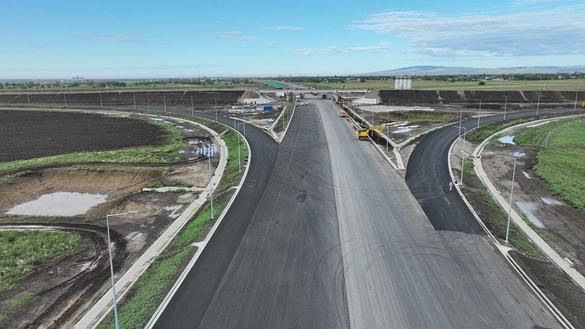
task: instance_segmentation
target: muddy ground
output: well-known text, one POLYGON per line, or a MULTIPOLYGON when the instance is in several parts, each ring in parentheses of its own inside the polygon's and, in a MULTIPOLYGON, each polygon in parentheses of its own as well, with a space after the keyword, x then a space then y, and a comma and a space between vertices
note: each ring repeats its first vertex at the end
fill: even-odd
MULTIPOLYGON (((582 306, 585 299, 585 293, 577 286, 560 270, 543 256, 533 257, 522 254, 517 251, 511 251, 512 257, 517 260, 523 269, 570 321, 578 328, 585 327, 585 313, 582 306)), ((488 202, 490 197, 485 188, 477 176, 471 176, 466 174, 464 178, 464 191, 467 198, 484 222, 489 227, 494 226, 492 215, 497 212, 492 209, 494 202, 488 202)), ((510 156, 519 149, 506 149, 492 145, 486 148, 482 157, 484 168, 488 174, 495 172, 499 173, 500 180, 498 188, 505 195, 510 187, 512 172, 511 161, 493 160, 493 149, 510 156)), ((461 164, 461 152, 462 148, 467 155, 471 154, 476 145, 467 142, 464 147, 461 141, 455 144, 451 158, 455 177, 459 181, 461 164)), ((521 179, 525 178, 522 169, 526 172, 533 167, 535 153, 525 152, 526 156, 517 161, 517 178, 521 179)), ((552 237, 551 233, 546 231, 546 239, 552 237)), ((515 196, 518 189, 519 185, 516 185, 515 196)), ((472 160, 466 157, 466 161, 472 160)), ((554 221, 555 217, 550 219, 554 221)))
POLYGON ((44 111, 19 111, 1 110, 0 115, 0 162, 32 158, 76 152, 110 150, 119 148, 161 144, 166 142, 165 134, 161 128, 142 120, 81 113, 48 112, 44 111))
MULTIPOLYGON (((34 328, 41 327, 54 328, 71 327, 95 301, 108 291, 109 269, 107 258, 104 217, 106 213, 136 212, 111 219, 110 225, 114 242, 115 270, 121 276, 143 252, 184 210, 198 196, 198 192, 189 192, 187 188, 203 189, 207 184, 209 176, 208 163, 198 150, 201 141, 209 142, 210 134, 197 126, 174 119, 163 119, 181 130, 186 141, 197 141, 189 144, 185 150, 180 150, 188 162, 166 165, 147 166, 141 165, 87 164, 72 166, 61 165, 48 168, 38 168, 14 174, 0 176, 0 225, 28 224, 57 226, 61 230, 80 231, 89 242, 86 247, 72 255, 43 264, 36 268, 12 289, 0 294, 0 328, 34 328), (6 211, 19 204, 36 199, 40 196, 59 191, 85 193, 102 193, 107 195, 106 201, 92 208, 83 215, 75 216, 27 216, 7 215, 6 211), (162 187, 166 186, 185 187, 179 191, 164 193, 145 191, 145 187, 162 187), (17 307, 7 307, 26 294, 31 299, 17 307)), ((211 171, 215 170, 218 159, 212 161, 211 171)))
MULTIPOLYGON (((501 143, 497 142, 490 145, 484 152, 482 159, 483 166, 490 179, 502 193, 508 199, 510 186, 512 181, 513 163, 510 159, 516 156, 517 162, 514 196, 514 204, 518 213, 523 214, 526 220, 541 231, 544 238, 564 257, 570 260, 578 271, 585 274, 585 213, 574 208, 552 194, 545 183, 535 175, 534 168, 536 162, 537 152, 536 148, 501 143), (506 159, 496 156, 497 155, 506 157, 506 159)), ((516 134, 524 128, 510 132, 510 136, 516 134)))

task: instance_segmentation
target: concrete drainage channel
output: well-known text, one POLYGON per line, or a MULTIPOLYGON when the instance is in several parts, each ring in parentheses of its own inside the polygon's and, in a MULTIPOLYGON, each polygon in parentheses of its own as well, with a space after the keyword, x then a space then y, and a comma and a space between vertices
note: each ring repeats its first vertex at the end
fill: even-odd
MULTIPOLYGON (((501 244, 498 239, 494 236, 479 216, 471 204, 462 191, 458 183, 454 185, 459 195, 482 228, 490 241, 502 255, 518 275, 534 293, 565 329, 572 329, 576 328, 571 323, 559 310, 556 306, 545 294, 540 288, 526 273, 512 257, 509 252, 514 249, 501 244)), ((487 143, 495 136, 502 132, 497 132, 481 143, 475 150, 473 154, 474 164, 481 161, 481 152, 487 143)), ((448 152, 448 164, 451 181, 456 181, 453 171, 451 156, 454 147, 461 137, 453 141, 448 152)), ((549 253, 541 248, 542 245, 533 240, 533 234, 527 234, 530 239, 556 264, 549 253)), ((536 233, 524 222, 520 216, 516 214, 520 222, 520 226, 524 231, 524 226, 528 227, 536 236, 536 233)), ((478 128, 467 130, 463 135, 473 130, 478 128)), ((508 208, 500 203, 503 209, 508 208)), ((547 247, 553 250, 543 240, 547 247)), ((484 178, 481 179, 485 186, 484 178)), ((538 120, 534 122, 543 121, 544 120, 538 120)), ((476 173, 478 168, 476 164, 476 173)))
MULTIPOLYGON (((220 145, 221 152, 222 156, 211 180, 208 185, 195 201, 192 202, 187 208, 139 258, 116 282, 116 288, 119 300, 123 298, 125 294, 129 292, 133 285, 165 249, 173 239, 207 201, 211 187, 215 190, 222 178, 224 170, 227 164, 228 152, 226 144, 215 131, 203 125, 193 121, 184 119, 172 118, 174 119, 195 124, 210 132, 220 145)), ((96 328, 108 315, 112 309, 112 302, 110 290, 109 289, 87 313, 76 323, 75 328, 96 328)), ((225 213, 237 195, 236 191, 219 218, 215 223, 212 229, 208 234, 186 269, 185 274, 189 270, 205 247, 205 243, 210 237, 220 223, 225 213)), ((238 190, 245 179, 251 158, 246 165, 244 175, 239 182, 238 190)), ((245 141, 249 149, 248 143, 240 133, 240 137, 245 141)))

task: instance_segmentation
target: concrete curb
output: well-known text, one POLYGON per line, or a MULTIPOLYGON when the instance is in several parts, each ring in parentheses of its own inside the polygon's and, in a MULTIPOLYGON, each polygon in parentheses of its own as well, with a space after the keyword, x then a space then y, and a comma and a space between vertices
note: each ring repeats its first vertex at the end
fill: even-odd
POLYGON ((570 118, 574 118, 574 115, 569 117, 541 120, 537 120, 524 123, 507 128, 497 132, 478 145, 474 151, 474 162, 475 172, 493 197, 503 209, 507 211, 511 210, 511 219, 547 257, 561 270, 566 274, 580 287, 585 291, 585 277, 575 269, 535 231, 531 228, 517 212, 509 207, 508 203, 499 192, 494 184, 489 178, 486 173, 481 162, 482 153, 485 147, 493 137, 512 129, 523 126, 548 121, 558 121, 570 118))
POLYGON ((287 125, 285 130, 283 131, 282 136, 280 136, 278 143, 280 144, 286 135, 290 126, 296 110, 297 104, 296 106, 296 102, 293 106, 292 113, 291 111, 290 118, 287 125))
MULTIPOLYGON (((149 267, 174 238, 206 201, 209 196, 209 190, 212 186, 215 191, 222 177, 227 164, 228 151, 224 141, 220 137, 218 133, 203 125, 189 120, 169 117, 169 119, 178 120, 195 124, 210 132, 218 142, 225 156, 220 158, 220 162, 214 173, 212 178, 206 188, 183 212, 132 265, 126 272, 116 280, 116 289, 118 293, 118 300, 121 300, 134 284, 149 267)), ((96 328, 107 316, 113 307, 109 288, 104 294, 83 316, 75 325, 75 328, 96 328)))
POLYGON ((176 292, 177 292, 189 273, 196 263, 198 259, 205 249, 212 236, 220 225, 224 218, 237 196, 246 179, 252 159, 252 154, 250 146, 248 142, 238 130, 235 130, 246 143, 248 150, 248 161, 243 175, 234 193, 220 215, 203 241, 199 242, 197 251, 165 297, 162 302, 149 320, 144 329, 149 329, 153 327, 172 299, 176 292))
MULTIPOLYGON (((455 183, 455 187, 459 195, 482 228, 487 235, 489 240, 503 256, 511 267, 532 291, 563 327, 567 329, 575 329, 575 328, 534 282, 522 269, 509 254, 510 248, 501 244, 495 237, 487 227, 463 193, 459 185, 455 183)), ((451 181, 456 181, 453 172, 451 158, 453 146, 460 140, 459 136, 451 145, 448 152, 448 165, 451 181)), ((465 133, 477 129, 473 128, 466 132, 465 133)))

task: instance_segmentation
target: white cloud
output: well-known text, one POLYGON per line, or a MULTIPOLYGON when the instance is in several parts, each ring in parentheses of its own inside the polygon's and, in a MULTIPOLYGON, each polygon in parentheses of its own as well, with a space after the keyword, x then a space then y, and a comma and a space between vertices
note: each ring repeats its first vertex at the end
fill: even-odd
POLYGON ((296 51, 295 52, 300 55, 307 56, 313 55, 313 54, 317 52, 317 50, 313 48, 299 48, 301 49, 296 49, 296 51))
POLYGON ((380 44, 372 46, 362 46, 344 47, 332 46, 328 47, 326 51, 329 53, 345 53, 356 52, 373 53, 377 53, 386 51, 390 49, 390 44, 386 43, 382 43, 384 44, 380 44))
POLYGON ((336 54, 353 53, 357 52, 364 53, 379 53, 384 52, 390 49, 390 43, 380 43, 380 44, 369 46, 354 46, 344 47, 334 46, 330 46, 326 48, 302 48, 296 49, 295 53, 300 55, 307 56, 319 53, 336 54))
POLYGON ((585 54, 585 43, 580 41, 585 39, 585 6, 578 6, 560 7, 554 9, 526 11, 515 13, 443 15, 430 12, 408 11, 390 11, 372 15, 363 20, 351 23, 353 28, 372 32, 389 34, 407 39, 418 53, 433 56, 481 57, 490 56, 568 55, 585 54))
POLYGON ((272 26, 268 27, 269 30, 288 31, 301 31, 306 30, 306 28, 301 26, 287 25, 280 25, 276 26, 272 26))
POLYGON ((214 34, 219 37, 223 39, 231 40, 246 41, 251 41, 258 40, 259 38, 255 36, 243 33, 244 32, 234 31, 219 31, 214 34))
POLYGON ((85 35, 80 37, 83 39, 92 41, 107 42, 132 42, 139 41, 138 39, 125 35, 108 34, 104 34, 102 35, 85 35))

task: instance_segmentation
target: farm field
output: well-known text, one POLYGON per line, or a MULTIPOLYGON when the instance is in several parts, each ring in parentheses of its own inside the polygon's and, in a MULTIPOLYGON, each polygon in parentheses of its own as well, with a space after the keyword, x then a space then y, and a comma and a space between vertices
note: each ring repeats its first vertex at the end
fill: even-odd
POLYGON ((62 91, 111 91, 111 89, 132 91, 133 90, 195 90, 218 89, 231 89, 254 88, 259 88, 263 86, 259 83, 249 82, 243 83, 225 82, 203 83, 199 84, 193 83, 164 83, 128 83, 123 85, 116 83, 109 85, 106 83, 93 83, 95 84, 84 83, 76 85, 58 85, 34 86, 28 87, 25 85, 13 85, 0 88, 0 93, 21 92, 39 92, 62 91))
POLYGON ((528 129, 520 133, 515 139, 519 145, 536 147, 538 152, 535 170, 537 176, 547 183, 552 193, 578 209, 585 211, 585 119, 582 118, 565 122, 553 123, 528 129))
POLYGON ((91 152, 149 145, 160 145, 166 142, 166 133, 162 127, 150 124, 143 120, 79 113, 28 111, 4 111, 0 112, 0 139, 2 143, 0 147, 0 162, 27 159, 69 153, 87 151, 91 152))
MULTIPOLYGON (((438 80, 418 80, 414 79, 412 82, 412 89, 433 90, 437 89, 446 90, 549 90, 585 90, 585 79, 555 80, 505 80, 499 81, 494 80, 486 81, 486 85, 479 85, 479 81, 457 81, 453 82, 438 80)), ((355 81, 339 82, 297 82, 300 84, 309 87, 320 89, 320 88, 329 89, 373 89, 377 90, 386 89, 394 89, 394 80, 367 80, 364 82, 355 81)))

